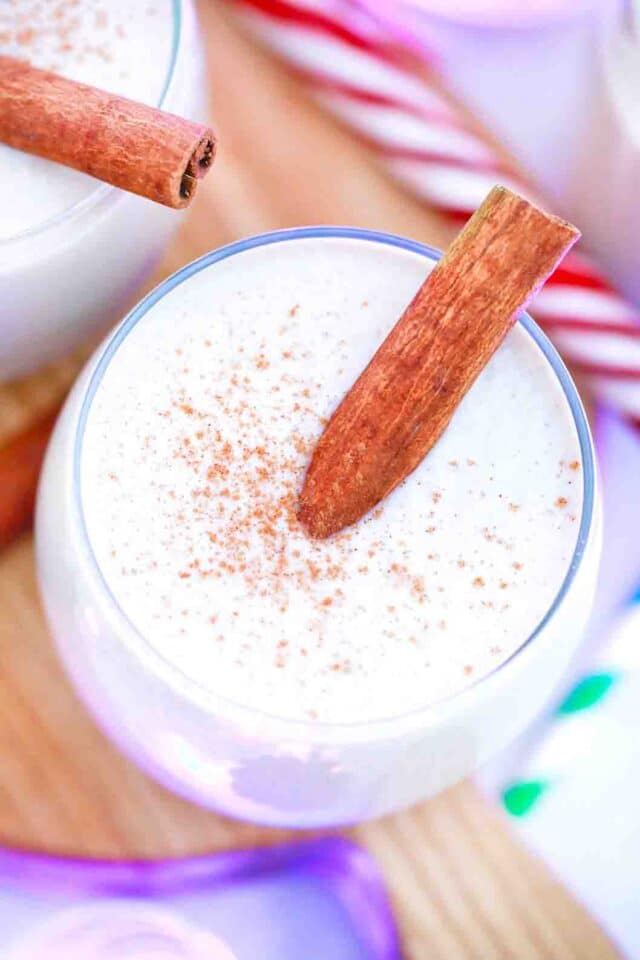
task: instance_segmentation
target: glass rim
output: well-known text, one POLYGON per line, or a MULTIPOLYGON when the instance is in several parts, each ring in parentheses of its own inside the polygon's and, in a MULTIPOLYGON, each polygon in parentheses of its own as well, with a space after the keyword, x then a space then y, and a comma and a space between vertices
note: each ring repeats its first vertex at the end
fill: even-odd
POLYGON ((368 720, 340 721, 307 720, 275 714, 224 696, 189 675, 175 663, 162 655, 133 623, 120 605, 110 587, 96 558, 86 525, 82 497, 81 465, 84 434, 93 399, 111 360, 121 344, 158 301, 192 276, 232 256, 264 246, 303 239, 344 239, 376 243, 417 254, 432 262, 438 262, 443 253, 428 245, 393 234, 360 228, 325 226, 309 226, 267 232, 222 246, 189 263, 167 278, 141 300, 122 321, 102 348, 85 390, 73 437, 72 500, 80 531, 81 546, 100 592, 135 642, 126 645, 143 665, 154 666, 154 674, 173 689, 218 715, 259 718, 266 723, 278 725, 295 739, 295 730, 304 731, 305 738, 322 740, 340 733, 356 735, 366 733, 366 739, 374 739, 403 724, 424 725, 439 710, 469 698, 477 689, 504 671, 531 646, 559 609, 574 582, 592 533, 596 503, 596 478, 595 455, 588 421, 577 389, 563 361, 547 337, 529 314, 523 312, 517 321, 540 350, 556 377, 566 399, 576 428, 582 460, 583 502, 576 543, 567 571, 553 600, 535 628, 508 658, 467 686, 451 694, 403 713, 368 720))
MULTIPOLYGON (((0 239, 0 248, 7 247, 41 235, 49 230, 77 219, 102 204, 122 193, 120 189, 107 183, 96 181, 96 186, 87 194, 68 207, 39 223, 11 236, 0 239)), ((160 94, 155 106, 162 109, 173 81, 182 34, 182 8, 184 0, 171 0, 173 23, 172 43, 168 67, 160 94)))

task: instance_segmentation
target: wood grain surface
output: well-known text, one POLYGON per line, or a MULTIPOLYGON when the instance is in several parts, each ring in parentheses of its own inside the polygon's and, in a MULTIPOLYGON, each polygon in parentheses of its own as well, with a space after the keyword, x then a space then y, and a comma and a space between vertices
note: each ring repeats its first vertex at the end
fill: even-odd
MULTIPOLYGON (((271 843, 288 835, 234 823, 188 804, 150 781, 118 754, 91 722, 62 673, 44 623, 36 590, 31 539, 25 536, 0 556, 0 839, 6 844, 51 851, 110 857, 155 857, 271 843)), ((207 39, 214 117, 221 139, 220 157, 162 268, 161 276, 217 245, 262 230, 318 222, 352 224, 390 230, 441 246, 448 241, 448 229, 383 176, 360 146, 309 103, 285 72, 241 35, 222 7, 203 1, 200 12, 207 39)), ((360 827, 353 832, 375 854, 390 887, 408 960, 507 960, 607 960, 618 954, 591 918, 516 839, 502 817, 467 782, 408 812, 360 827)), ((79 362, 73 358, 28 381, 0 389, 0 441, 20 430, 61 398, 79 362)))

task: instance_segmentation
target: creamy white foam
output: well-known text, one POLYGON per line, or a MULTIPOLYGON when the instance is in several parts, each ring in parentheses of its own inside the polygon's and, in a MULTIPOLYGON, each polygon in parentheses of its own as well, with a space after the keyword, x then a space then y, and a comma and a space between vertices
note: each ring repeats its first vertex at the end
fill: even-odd
MULTIPOLYGON (((153 105, 159 103, 169 71, 175 27, 172 0, 132 3, 128 0, 29 0, 11 0, 0 5, 0 53, 26 59, 36 66, 52 70, 74 79, 153 105)), ((3 210, 0 219, 0 239, 8 238, 34 227, 59 214, 96 189, 97 183, 94 179, 0 144, 0 181, 3 187, 3 210)))
POLYGON ((90 407, 82 449, 81 494, 90 542, 108 585, 130 620, 157 651, 191 678, 231 700, 286 717, 356 722, 406 713, 458 691, 502 663, 528 638, 552 603, 567 573, 576 542, 582 505, 582 478, 578 436, 564 393, 540 351, 522 328, 515 329, 461 404, 447 432, 418 469, 370 518, 326 543, 308 541, 295 521, 295 498, 311 448, 327 417, 417 289, 430 264, 421 256, 378 244, 336 238, 297 240, 247 251, 200 271, 160 300, 125 338, 110 361, 90 407))

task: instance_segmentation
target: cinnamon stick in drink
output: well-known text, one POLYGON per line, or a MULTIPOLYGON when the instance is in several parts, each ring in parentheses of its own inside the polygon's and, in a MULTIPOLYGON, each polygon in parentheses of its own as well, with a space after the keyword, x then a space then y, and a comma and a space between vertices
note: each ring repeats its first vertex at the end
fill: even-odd
POLYGON ((312 537, 325 538, 360 519, 414 470, 438 440, 465 394, 498 348, 517 317, 581 234, 570 223, 545 213, 513 192, 497 185, 490 193, 425 281, 385 341, 335 411, 313 452, 299 500, 299 518, 312 537))
POLYGON ((198 180, 206 174, 214 159, 216 143, 214 133, 209 127, 34 67, 27 63, 10 57, 0 56, 0 140, 10 146, 68 166, 125 190, 174 208, 186 207, 194 196, 198 180))

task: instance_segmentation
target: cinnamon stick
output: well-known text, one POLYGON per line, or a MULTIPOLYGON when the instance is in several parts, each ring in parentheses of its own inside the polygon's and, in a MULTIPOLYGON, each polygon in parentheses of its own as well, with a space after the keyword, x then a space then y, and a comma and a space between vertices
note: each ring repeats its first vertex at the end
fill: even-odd
POLYGON ((498 186, 493 189, 425 281, 385 341, 335 411, 313 453, 299 499, 299 518, 311 536, 324 539, 361 518, 414 470, 443 433, 460 402, 505 337, 521 311, 581 234, 570 223, 545 213, 511 191, 498 186))
POLYGON ((188 205, 195 193, 197 182, 209 169, 215 156, 215 136, 210 128, 131 100, 76 82, 10 57, 0 56, 0 140, 10 146, 68 166, 125 190, 174 208, 182 208, 188 205))
POLYGON ((57 411, 48 413, 27 430, 17 435, 0 448, 0 548, 7 546, 14 539, 31 525, 40 470, 47 445, 57 415, 57 411))

